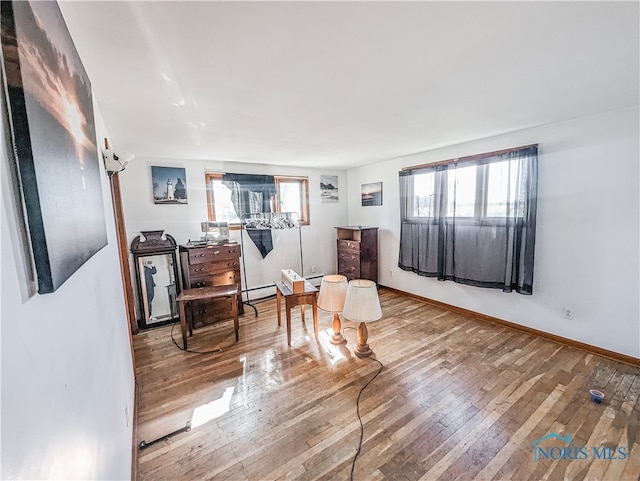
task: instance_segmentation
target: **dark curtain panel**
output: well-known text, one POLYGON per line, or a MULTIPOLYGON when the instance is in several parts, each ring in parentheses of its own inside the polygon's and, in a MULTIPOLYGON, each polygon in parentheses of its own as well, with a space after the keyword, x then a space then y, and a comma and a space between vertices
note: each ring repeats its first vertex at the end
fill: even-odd
POLYGON ((401 222, 399 268, 421 275, 481 287, 500 288, 505 292, 515 291, 522 294, 532 294, 533 281, 537 191, 537 146, 530 147, 476 160, 400 172, 400 194, 401 222))
MULTIPOLYGON (((271 212, 271 200, 276 191, 274 177, 266 175, 238 174, 223 174, 222 184, 231 190, 231 199, 236 213, 241 220, 246 218, 247 214, 262 213, 267 213, 271 212)), ((272 235, 270 230, 247 230, 248 235, 260 252, 263 258, 273 249, 272 235)))

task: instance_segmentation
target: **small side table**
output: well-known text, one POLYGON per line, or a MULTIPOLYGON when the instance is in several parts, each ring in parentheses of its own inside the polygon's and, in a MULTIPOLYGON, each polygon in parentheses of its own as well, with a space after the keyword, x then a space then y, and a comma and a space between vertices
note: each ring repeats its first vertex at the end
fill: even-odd
POLYGON ((239 339, 238 302, 239 288, 239 284, 234 284, 223 286, 216 286, 188 289, 182 291, 176 300, 178 304, 183 342, 183 346, 186 351, 187 347, 187 328, 191 332, 191 324, 187 324, 186 309, 188 304, 193 301, 201 301, 213 299, 227 298, 231 299, 232 303, 231 312, 233 317, 234 323, 236 343, 239 339))
POLYGON ((313 310, 314 332, 314 337, 318 343, 318 318, 316 298, 318 289, 307 281, 305 281, 304 292, 298 293, 293 293, 282 281, 275 281, 277 302, 277 314, 278 326, 281 326, 281 316, 282 296, 285 300, 287 331, 287 344, 291 346, 291 308, 301 305, 301 318, 303 323, 305 319, 305 305, 311 305, 313 310))

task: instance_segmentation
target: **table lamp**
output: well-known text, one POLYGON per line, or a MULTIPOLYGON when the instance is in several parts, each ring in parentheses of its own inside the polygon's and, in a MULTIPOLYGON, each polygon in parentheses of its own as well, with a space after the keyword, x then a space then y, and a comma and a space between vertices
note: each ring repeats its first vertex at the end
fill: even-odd
POLYGON ((368 337, 368 331, 365 323, 378 320, 382 317, 382 313, 377 291, 376 283, 370 280, 356 279, 349 282, 343 309, 342 313, 344 318, 353 321, 360 322, 357 331, 357 335, 358 343, 355 351, 355 355, 361 358, 370 356, 372 351, 367 343, 368 337))
POLYGON ((338 314, 343 310, 347 288, 347 280, 345 276, 341 275, 325 275, 322 280, 319 295, 317 301, 318 308, 333 313, 333 335, 330 342, 335 345, 344 344, 347 342, 341 332, 341 322, 338 314))

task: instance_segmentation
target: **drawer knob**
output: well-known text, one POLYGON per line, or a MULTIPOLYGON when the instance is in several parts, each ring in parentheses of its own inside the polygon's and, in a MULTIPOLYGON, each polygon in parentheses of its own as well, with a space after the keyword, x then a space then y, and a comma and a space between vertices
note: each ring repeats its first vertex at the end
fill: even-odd
POLYGON ((197 268, 196 267, 195 272, 199 272, 204 270, 204 268, 197 268))
POLYGON ((215 255, 216 255, 220 253, 220 252, 221 251, 217 250, 212 253, 215 255))

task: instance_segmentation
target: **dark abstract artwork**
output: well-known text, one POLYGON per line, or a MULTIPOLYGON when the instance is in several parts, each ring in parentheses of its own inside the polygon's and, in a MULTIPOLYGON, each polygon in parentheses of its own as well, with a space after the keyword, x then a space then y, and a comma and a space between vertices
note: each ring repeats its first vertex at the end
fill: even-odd
POLYGON ((38 293, 43 294, 55 291, 77 270, 107 243, 99 160, 96 142, 91 86, 56 2, 3 1, 1 5, 3 58, 5 67, 12 138, 19 174, 38 282, 38 293))

